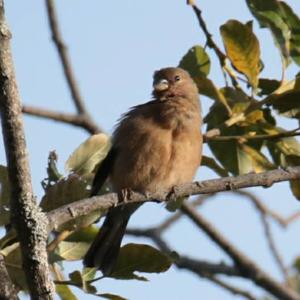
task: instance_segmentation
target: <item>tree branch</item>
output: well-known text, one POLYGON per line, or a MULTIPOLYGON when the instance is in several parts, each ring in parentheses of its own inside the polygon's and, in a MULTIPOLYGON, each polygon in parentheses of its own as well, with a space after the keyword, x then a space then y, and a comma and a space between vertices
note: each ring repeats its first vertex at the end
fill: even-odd
MULTIPOLYGON (((239 82, 238 84, 237 77, 231 69, 226 65, 226 61, 227 57, 221 50, 214 41, 212 37, 212 35, 208 30, 205 22, 202 16, 202 12, 194 3, 190 3, 191 6, 198 20, 200 27, 202 30, 206 38, 206 44, 212 49, 213 49, 219 60, 221 67, 226 71, 229 76, 234 87, 235 87, 240 90, 239 82)), ((231 111, 229 107, 227 107, 229 113, 231 113, 231 111)))
POLYGON ((3 300, 18 300, 19 298, 17 295, 18 292, 10 278, 5 265, 4 257, 0 254, 0 299, 3 300))
POLYGON ((92 122, 90 117, 88 115, 84 115, 80 114, 81 115, 70 114, 59 112, 53 111, 46 109, 28 106, 24 105, 22 108, 23 113, 30 115, 55 121, 64 123, 85 129, 88 133, 93 134, 97 134, 95 133, 103 132, 102 131, 97 125, 92 122))
POLYGON ((3 0, 0 0, 0 105, 3 135, 8 167, 9 178, 11 185, 11 205, 12 223, 16 228, 20 242, 24 268, 28 285, 32 299, 53 299, 54 291, 54 286, 50 279, 47 257, 46 247, 47 231, 47 219, 38 207, 33 194, 26 146, 22 119, 20 99, 17 87, 9 41, 10 41, 11 35, 5 20, 3 0))
MULTIPOLYGON (((176 266, 180 269, 184 269, 197 274, 201 276, 204 274, 219 275, 221 274, 229 276, 235 276, 237 277, 241 275, 238 269, 233 266, 230 266, 222 262, 220 263, 212 263, 207 261, 195 259, 180 254, 174 262, 176 266)), ((141 229, 133 228, 126 230, 126 234, 131 235, 137 237, 145 237, 151 239, 158 247, 162 251, 170 255, 173 252, 166 242, 161 238, 160 233, 156 228, 150 229, 141 229)))
POLYGON ((62 64, 64 73, 71 92, 72 97, 77 110, 78 114, 84 114, 87 112, 77 84, 75 78, 69 56, 60 31, 56 14, 54 0, 46 0, 47 13, 48 17, 49 24, 52 34, 52 38, 56 46, 58 53, 60 59, 62 64))
POLYGON ((261 214, 261 218, 262 224, 264 228, 266 239, 269 246, 270 251, 278 267, 281 272, 285 282, 288 283, 288 280, 289 276, 288 271, 280 254, 271 231, 271 228, 268 220, 266 215, 262 213, 261 214))
MULTIPOLYGON (((189 183, 174 187, 170 190, 165 190, 146 195, 134 192, 130 194, 126 202, 137 202, 141 203, 146 202, 164 202, 168 200, 199 194, 209 194, 224 191, 236 190, 242 188, 258 186, 270 187, 273 183, 291 180, 300 178, 300 167, 290 167, 285 170, 277 170, 269 171, 257 174, 253 173, 232 177, 227 177, 197 182, 189 183)), ((96 196, 78 201, 72 203, 61 207, 52 211, 47 214, 49 221, 49 230, 55 229, 66 222, 80 216, 86 215, 96 210, 100 209, 105 211, 111 207, 119 206, 125 204, 119 202, 117 194, 113 193, 111 193, 101 196, 96 196)))
POLYGON ((246 299, 251 300, 257 300, 257 297, 254 297, 250 292, 242 290, 243 289, 234 286, 228 283, 227 283, 215 276, 207 275, 206 278, 223 288, 228 291, 232 294, 234 295, 238 295, 242 296, 246 299))
POLYGON ((258 265, 243 253, 237 249, 234 245, 224 238, 221 233, 218 232, 216 228, 206 220, 203 216, 198 213, 191 207, 184 202, 181 209, 193 222, 196 226, 205 232, 223 251, 229 255, 234 262, 236 266, 240 271, 243 276, 250 279, 259 286, 260 286, 276 297, 281 300, 300 300, 300 295, 294 291, 284 286, 276 281, 261 269, 260 269, 258 265))
POLYGON ((249 192, 245 190, 240 190, 233 193, 246 197, 253 202, 253 203, 260 212, 266 215, 267 215, 276 221, 280 225, 284 227, 287 227, 290 223, 295 221, 300 218, 300 211, 297 211, 293 213, 289 216, 288 217, 284 217, 279 214, 275 211, 272 210, 268 207, 257 197, 252 193, 249 192))
MULTIPOLYGON (((222 262, 218 264, 200 260, 193 259, 189 257, 180 254, 174 262, 177 268, 186 270, 191 272, 197 275, 202 278, 206 278, 217 284, 232 293, 241 295, 251 300, 256 299, 248 292, 232 286, 226 283, 215 277, 215 275, 240 276, 242 276, 238 269, 234 267, 229 266, 222 262)), ((161 230, 154 228, 152 229, 127 229, 125 234, 131 235, 137 237, 146 237, 150 239, 158 246, 160 250, 171 255, 172 251, 168 245, 161 237, 161 230)))

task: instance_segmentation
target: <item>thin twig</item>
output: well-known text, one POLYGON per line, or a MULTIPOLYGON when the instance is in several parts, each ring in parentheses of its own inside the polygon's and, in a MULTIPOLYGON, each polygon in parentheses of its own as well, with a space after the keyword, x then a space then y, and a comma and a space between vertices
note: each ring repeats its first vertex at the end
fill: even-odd
POLYGON ((234 194, 238 194, 242 196, 246 197, 250 200, 251 200, 258 210, 262 212, 262 213, 271 217, 276 221, 277 221, 280 226, 286 227, 291 223, 299 219, 300 217, 300 211, 297 211, 293 213, 289 216, 288 217, 284 217, 279 214, 275 211, 272 210, 268 207, 257 197, 252 193, 248 191, 244 190, 239 190, 234 192, 234 194))
POLYGON ((210 275, 204 276, 206 275, 202 276, 208 279, 229 292, 234 295, 238 295, 244 297, 245 299, 252 300, 257 300, 258 298, 253 296, 251 293, 242 289, 232 285, 232 284, 227 283, 224 281, 215 276, 210 275))
MULTIPOLYGON (((182 217, 182 213, 180 210, 175 213, 172 214, 172 216, 163 221, 161 224, 156 227, 157 231, 160 233, 164 232, 165 231, 182 217)), ((193 207, 197 207, 203 204, 206 200, 211 198, 215 196, 217 194, 209 194, 211 195, 207 195, 197 196, 199 197, 195 200, 191 202, 191 204, 193 207)))
POLYGON ((278 249, 277 248, 274 238, 271 231, 270 225, 265 214, 261 213, 261 220, 264 228, 265 234, 269 247, 271 253, 278 267, 281 272, 286 283, 288 282, 289 275, 286 267, 280 254, 278 249))
POLYGON ((195 13, 199 23, 200 27, 204 33, 206 38, 206 42, 207 46, 214 50, 219 60, 221 67, 226 71, 230 78, 234 87, 238 89, 240 89, 239 82, 238 84, 237 77, 231 69, 226 65, 226 61, 227 57, 221 50, 214 41, 212 37, 212 35, 208 30, 207 26, 202 16, 202 12, 195 4, 191 4, 192 8, 195 13))
POLYGON ((300 135, 299 128, 293 130, 279 133, 275 134, 271 134, 251 135, 247 135, 227 136, 222 136, 214 135, 216 136, 209 135, 207 138, 204 134, 204 139, 206 142, 213 141, 219 141, 217 142, 236 140, 246 140, 244 141, 253 140, 271 140, 289 137, 298 136, 300 135))
POLYGON ((86 114, 86 109, 77 84, 75 78, 74 74, 68 53, 60 31, 56 12, 55 7, 54 0, 46 0, 47 13, 49 24, 52 34, 52 38, 56 46, 63 68, 64 73, 71 92, 72 97, 77 110, 78 114, 86 114))

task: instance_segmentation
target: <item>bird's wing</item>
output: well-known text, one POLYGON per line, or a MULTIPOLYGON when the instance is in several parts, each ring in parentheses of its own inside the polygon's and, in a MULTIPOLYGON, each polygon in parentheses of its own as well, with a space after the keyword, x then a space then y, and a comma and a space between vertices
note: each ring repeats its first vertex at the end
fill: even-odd
POLYGON ((111 149, 104 160, 102 162, 97 171, 93 181, 91 192, 91 196, 93 196, 97 195, 106 180, 110 173, 112 169, 115 160, 116 154, 117 152, 115 148, 111 148, 111 149))

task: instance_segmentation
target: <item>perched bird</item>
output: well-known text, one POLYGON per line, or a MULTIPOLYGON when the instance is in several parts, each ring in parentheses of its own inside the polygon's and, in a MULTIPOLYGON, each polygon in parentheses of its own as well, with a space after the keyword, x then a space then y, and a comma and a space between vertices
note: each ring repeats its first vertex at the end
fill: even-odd
MULTIPOLYGON (((200 129, 202 121, 197 86, 187 72, 183 69, 170 67, 154 72, 153 91, 153 100, 134 107, 122 117, 114 132, 112 140, 112 148, 97 171, 92 188, 92 195, 96 195, 108 176, 115 192, 121 193, 127 189, 143 193, 172 188, 174 186, 192 181, 201 159, 202 143, 202 135, 200 129)), ((104 275, 109 275, 115 266, 121 243, 127 224, 131 215, 140 205, 131 203, 122 206, 110 209, 98 234, 84 258, 84 266, 95 267, 101 270, 104 275)))

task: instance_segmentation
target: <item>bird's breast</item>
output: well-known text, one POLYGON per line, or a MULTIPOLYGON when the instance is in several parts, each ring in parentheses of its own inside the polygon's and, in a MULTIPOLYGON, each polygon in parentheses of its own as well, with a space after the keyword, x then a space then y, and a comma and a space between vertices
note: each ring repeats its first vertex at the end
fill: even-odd
MULTIPOLYGON (((178 184, 188 182, 192 180, 200 163, 202 143, 202 136, 200 132, 200 117, 195 119, 193 124, 193 120, 180 118, 177 116, 168 122, 168 124, 151 119, 145 119, 133 120, 130 129, 130 134, 125 135, 121 129, 116 137, 117 141, 118 155, 114 165, 111 180, 115 190, 117 191, 124 188, 129 188, 141 192, 153 192, 162 189, 166 189, 178 184)), ((170 109, 169 113, 173 113, 170 109)))

